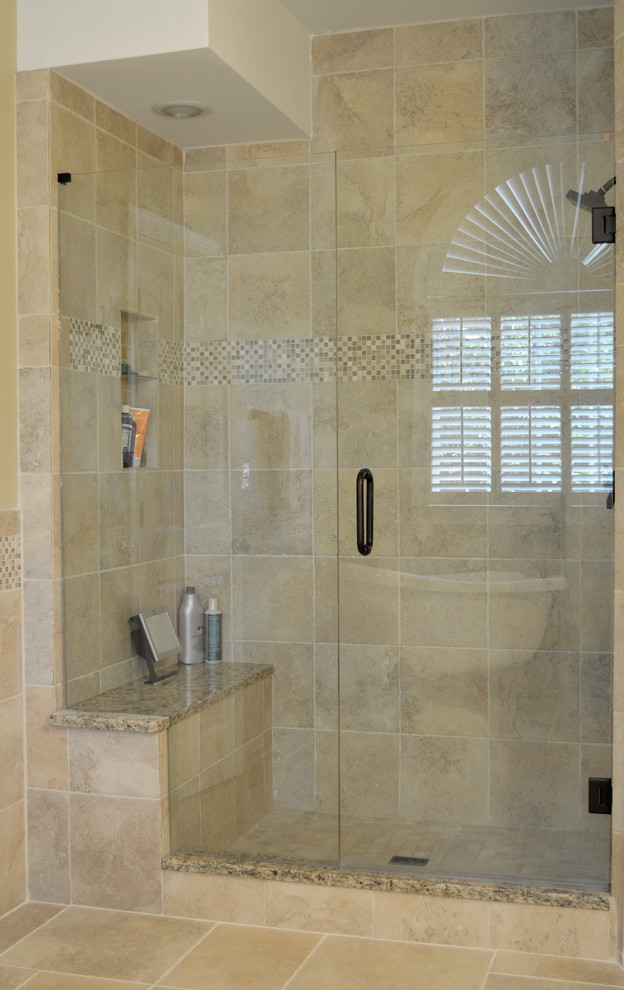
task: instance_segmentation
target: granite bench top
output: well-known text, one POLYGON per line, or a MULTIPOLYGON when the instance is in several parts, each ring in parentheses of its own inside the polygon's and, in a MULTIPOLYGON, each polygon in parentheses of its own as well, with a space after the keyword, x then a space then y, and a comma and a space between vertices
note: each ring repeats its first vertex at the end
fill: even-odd
POLYGON ((171 679, 152 685, 137 680, 88 699, 72 707, 54 712, 50 719, 53 724, 65 727, 151 733, 163 731, 171 725, 245 687, 271 676, 273 669, 272 665, 221 662, 214 664, 177 665, 177 675, 171 679))

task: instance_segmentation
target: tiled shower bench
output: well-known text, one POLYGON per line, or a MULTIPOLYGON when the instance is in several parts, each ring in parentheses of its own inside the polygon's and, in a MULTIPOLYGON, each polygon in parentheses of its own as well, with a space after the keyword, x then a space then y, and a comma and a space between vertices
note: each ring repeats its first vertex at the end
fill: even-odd
MULTIPOLYGON (((138 680, 50 716, 54 724, 69 729, 69 848, 72 902, 104 907, 263 924, 285 925, 282 908, 289 919, 287 927, 381 936, 369 918, 402 915, 395 937, 411 940, 518 947, 515 932, 527 923, 533 931, 532 914, 540 905, 555 910, 550 918, 559 933, 547 950, 556 954, 585 955, 589 938, 599 957, 608 958, 612 950, 612 898, 605 892, 350 871, 315 864, 266 862, 207 854, 205 850, 222 849, 262 819, 272 804, 272 666, 223 662, 217 665, 179 666, 176 678, 151 687, 138 680), (383 914, 370 913, 379 896, 383 899, 383 914)), ((527 929, 525 950, 542 951, 538 929, 534 939, 527 929)))

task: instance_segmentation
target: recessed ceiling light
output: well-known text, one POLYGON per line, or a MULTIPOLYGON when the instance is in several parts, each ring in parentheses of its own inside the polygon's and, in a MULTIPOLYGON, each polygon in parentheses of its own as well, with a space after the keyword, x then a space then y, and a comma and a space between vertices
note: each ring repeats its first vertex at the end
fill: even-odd
POLYGON ((207 114, 211 112, 212 108, 200 103, 188 101, 166 101, 152 105, 152 111, 158 114, 179 119, 185 119, 207 114))

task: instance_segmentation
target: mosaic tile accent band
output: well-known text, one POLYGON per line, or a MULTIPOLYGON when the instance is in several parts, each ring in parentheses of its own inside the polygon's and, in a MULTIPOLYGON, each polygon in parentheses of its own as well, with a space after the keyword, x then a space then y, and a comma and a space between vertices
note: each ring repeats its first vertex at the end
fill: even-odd
MULTIPOLYGON (((332 337, 286 338, 248 340, 178 341, 162 338, 158 339, 158 379, 164 383, 178 385, 228 385, 233 384, 320 383, 338 381, 356 381, 423 380, 431 375, 431 348, 424 334, 403 334, 355 335, 332 337)), ((113 376, 120 375, 122 335, 119 329, 70 318, 70 366, 73 370, 113 376)))
POLYGON ((182 342, 175 340, 160 338, 158 344, 158 350, 159 380, 163 383, 175 385, 180 385, 184 384, 184 352, 182 342))
POLYGON ((292 382, 317 383, 338 381, 377 381, 425 379, 431 372, 430 349, 423 334, 382 334, 333 337, 285 338, 263 340, 199 342, 191 340, 185 344, 185 382, 188 386, 202 384, 266 384, 292 382))
POLYGON ((121 331, 116 328, 92 323, 82 320, 70 319, 70 366, 73 370, 108 375, 119 375, 121 360, 121 331))
POLYGON ((376 381, 425 379, 431 372, 431 358, 427 359, 425 335, 395 334, 379 335, 347 336, 338 338, 337 363, 338 381, 376 381))
MULTIPOLYGON (((464 332, 471 331, 473 357, 478 350, 495 371, 501 371, 502 347, 507 333, 507 351, 512 346, 527 349, 531 341, 539 339, 547 350, 552 367, 569 373, 573 352, 595 351, 603 366, 601 383, 611 365, 613 313, 586 313, 572 316, 572 326, 561 326, 560 316, 504 317, 496 327, 489 317, 474 319, 455 318, 434 320, 432 333, 397 333, 318 337, 204 341, 192 340, 184 342, 158 337, 156 327, 151 330, 152 340, 146 349, 155 356, 148 366, 159 365, 154 373, 160 382, 175 385, 210 385, 345 382, 428 380, 432 377, 433 351, 445 348, 443 371, 449 372, 449 361, 459 361, 464 332)), ((119 329, 76 319, 69 319, 70 367, 74 370, 113 376, 120 375, 121 361, 133 361, 124 351, 124 333, 119 329)))
POLYGON ((19 533, 0 536, 0 591, 7 591, 21 588, 22 578, 21 543, 19 533))

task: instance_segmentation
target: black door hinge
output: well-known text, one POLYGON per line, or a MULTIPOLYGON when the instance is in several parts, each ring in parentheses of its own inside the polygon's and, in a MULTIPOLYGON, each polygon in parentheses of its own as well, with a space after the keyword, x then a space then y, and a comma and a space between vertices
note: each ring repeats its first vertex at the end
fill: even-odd
POLYGON ((601 206, 592 208, 592 243, 596 244, 605 243, 614 243, 616 231, 616 218, 615 207, 611 206, 601 206))
POLYGON ((611 814, 612 804, 612 783, 611 778, 589 778, 588 799, 588 809, 589 813, 598 814, 611 814))

